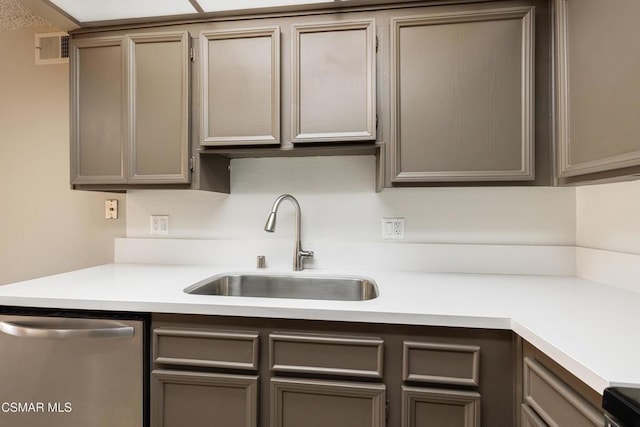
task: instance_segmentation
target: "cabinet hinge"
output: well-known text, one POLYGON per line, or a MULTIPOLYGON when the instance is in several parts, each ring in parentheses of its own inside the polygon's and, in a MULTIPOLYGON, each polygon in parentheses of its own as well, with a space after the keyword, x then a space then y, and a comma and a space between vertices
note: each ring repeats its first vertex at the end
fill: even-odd
POLYGON ((390 404, 389 400, 386 400, 385 405, 385 424, 389 421, 390 411, 390 404))
POLYGON ((192 173, 195 169, 195 157, 191 157, 189 160, 189 168, 192 173))
POLYGON ((191 62, 195 62, 195 52, 193 47, 191 47, 190 50, 189 55, 190 53, 190 60, 191 62))
POLYGON ((376 36, 375 41, 375 51, 378 52, 378 43, 379 41, 378 36, 376 36))

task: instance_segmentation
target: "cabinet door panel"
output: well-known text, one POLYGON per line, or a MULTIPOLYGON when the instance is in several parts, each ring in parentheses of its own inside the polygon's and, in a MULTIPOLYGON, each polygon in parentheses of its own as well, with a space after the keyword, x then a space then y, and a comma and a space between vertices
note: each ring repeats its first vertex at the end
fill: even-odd
POLYGON ((131 159, 132 157, 129 183, 188 183, 190 178, 188 170, 189 142, 189 40, 187 32, 136 35, 129 36, 130 86, 130 141, 131 159))
POLYGON ((436 343, 404 341, 403 346, 403 381, 407 381, 470 386, 479 387, 480 346, 457 345, 436 343))
POLYGON ((557 48, 558 114, 559 176, 568 177, 620 168, 640 165, 640 121, 637 116, 640 109, 640 72, 640 51, 638 41, 640 34, 636 20, 640 13, 640 2, 633 0, 621 0, 613 2, 603 2, 596 0, 560 0, 554 3, 556 8, 557 48))
POLYGON ((258 376, 216 374, 211 373, 153 370, 152 375, 152 410, 151 423, 153 427, 257 427, 257 398, 258 376))
POLYGON ((525 7, 473 12, 461 12, 392 19, 391 50, 391 91, 392 95, 391 152, 392 182, 533 180, 534 176, 533 153, 533 8, 525 7))
POLYGON ((431 426, 446 427, 480 427, 480 394, 475 392, 439 389, 415 388, 402 386, 402 427, 427 427, 431 426))
POLYGON ((279 45, 280 31, 279 27, 265 28, 228 31, 209 31, 201 33, 201 50, 203 66, 202 75, 202 145, 235 145, 280 144, 280 49, 279 45))
POLYGON ((213 329, 196 330, 167 328, 154 328, 153 333, 153 359, 154 363, 166 365, 180 365, 198 367, 237 369, 252 371, 258 371, 259 333, 246 331, 238 332, 213 330, 213 329))
POLYGON ((379 384, 309 380, 271 379, 271 427, 320 427, 333 426, 366 427, 383 427, 385 423, 385 385, 379 384))
POLYGON ((109 37, 89 40, 74 40, 71 47, 72 114, 71 138, 72 142, 71 175, 72 184, 113 183, 125 183, 126 110, 125 59, 124 37, 109 37))
POLYGON ((373 20, 337 23, 302 25, 293 25, 292 116, 292 142, 312 142, 376 140, 375 119, 375 28, 373 20))
POLYGON ((581 426, 600 427, 604 426, 604 417, 602 413, 594 408, 582 397, 536 360, 525 357, 524 362, 524 401, 534 409, 544 421, 553 426, 581 426))
POLYGON ((538 416, 532 408, 525 404, 521 404, 521 418, 522 427, 548 427, 546 423, 538 416))
POLYGON ((331 335, 309 334, 289 334, 275 333, 269 335, 269 362, 272 372, 289 372, 358 377, 383 378, 383 356, 384 340, 373 337, 367 338, 343 336, 335 334, 331 335))

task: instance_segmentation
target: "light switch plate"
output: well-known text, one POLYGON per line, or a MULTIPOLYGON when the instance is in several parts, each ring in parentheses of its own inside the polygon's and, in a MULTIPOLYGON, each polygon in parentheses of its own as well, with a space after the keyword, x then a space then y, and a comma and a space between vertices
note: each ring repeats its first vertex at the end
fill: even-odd
POLYGON ((383 239, 404 239, 405 219, 402 217, 386 217, 382 219, 382 235, 383 239))

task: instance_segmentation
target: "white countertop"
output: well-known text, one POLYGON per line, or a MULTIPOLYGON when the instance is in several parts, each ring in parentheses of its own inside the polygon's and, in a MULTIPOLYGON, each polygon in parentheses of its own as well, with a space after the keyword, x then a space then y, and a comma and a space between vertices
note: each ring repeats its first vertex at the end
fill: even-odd
MULTIPOLYGON (((282 318, 502 329, 510 329, 543 351, 599 393, 609 386, 640 386, 640 293, 633 292, 573 277, 518 275, 411 273, 376 271, 351 271, 308 270, 299 274, 327 274, 360 275, 375 279, 379 289, 379 298, 367 301, 322 301, 190 295, 183 292, 184 288, 215 274, 250 270, 208 266, 124 264, 111 264, 13 284, 0 287, 0 305, 95 310, 106 310, 282 318)), ((291 272, 284 270, 266 269, 266 273, 291 272)))

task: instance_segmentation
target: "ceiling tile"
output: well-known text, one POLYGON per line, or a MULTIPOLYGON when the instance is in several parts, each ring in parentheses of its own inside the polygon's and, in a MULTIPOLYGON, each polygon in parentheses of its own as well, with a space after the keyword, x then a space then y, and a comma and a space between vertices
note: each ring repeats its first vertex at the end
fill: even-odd
POLYGON ((188 0, 73 0, 49 0, 54 4, 80 22, 86 22, 138 18, 188 14, 192 14, 197 12, 188 0))

